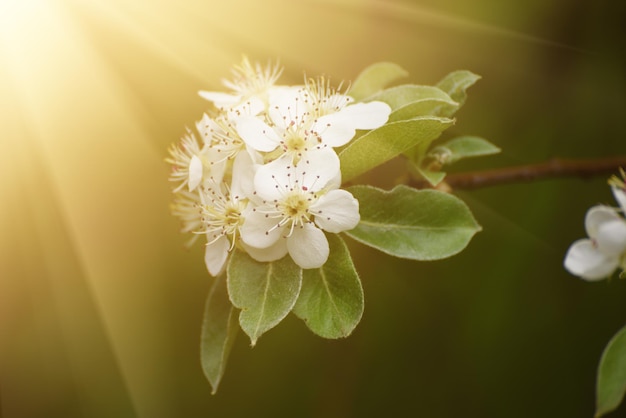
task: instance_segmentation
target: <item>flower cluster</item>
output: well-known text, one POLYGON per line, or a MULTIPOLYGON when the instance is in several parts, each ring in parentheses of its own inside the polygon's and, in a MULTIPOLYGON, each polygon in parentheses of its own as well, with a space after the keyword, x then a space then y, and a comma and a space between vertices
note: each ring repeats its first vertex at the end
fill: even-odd
POLYGON ((589 238, 577 240, 569 247, 564 263, 565 267, 570 273, 590 281, 599 280, 609 277, 618 268, 622 269, 621 277, 626 269, 626 220, 623 215, 626 211, 626 185, 624 181, 626 173, 622 170, 622 179, 615 177, 611 178, 609 182, 614 196, 620 207, 616 208, 604 205, 597 205, 588 210, 585 220, 585 227, 589 238))
POLYGON ((325 233, 337 233, 354 228, 360 220, 358 202, 348 191, 340 189, 341 182, 340 161, 335 148, 345 145, 355 137, 357 130, 375 129, 385 124, 392 109, 382 102, 357 103, 340 88, 333 88, 326 78, 308 79, 300 86, 284 86, 275 84, 283 70, 277 65, 262 66, 245 60, 233 70, 233 79, 222 82, 231 93, 201 91, 199 95, 214 105, 195 125, 200 139, 190 130, 179 143, 170 147, 167 161, 172 167, 170 180, 176 183, 172 212, 182 220, 182 231, 195 233, 190 244, 200 235, 206 236, 205 263, 210 274, 216 276, 223 270, 231 250, 236 247, 246 251, 252 258, 262 262, 278 260, 288 254, 298 266, 305 269, 322 267, 329 256, 329 246, 325 233))

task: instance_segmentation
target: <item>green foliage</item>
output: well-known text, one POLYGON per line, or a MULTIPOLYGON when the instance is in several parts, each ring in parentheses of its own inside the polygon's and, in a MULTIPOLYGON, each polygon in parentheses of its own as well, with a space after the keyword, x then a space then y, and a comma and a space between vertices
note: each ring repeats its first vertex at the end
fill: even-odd
POLYGON ((442 132, 453 124, 454 120, 432 116, 423 116, 407 120, 388 123, 361 136, 352 142, 339 153, 343 181, 348 181, 361 174, 387 161, 418 144, 428 144, 439 136, 442 132))
POLYGON ((407 85, 403 85, 384 90, 379 93, 372 96, 368 97, 367 101, 382 101, 390 105, 392 112, 389 119, 390 122, 409 119, 418 116, 440 116, 454 113, 459 106, 444 92, 438 88, 433 86, 407 85))
POLYGON ((433 148, 423 157, 418 156, 416 161, 410 159, 409 164, 409 168, 414 176, 425 178, 433 187, 439 184, 445 177, 446 173, 440 170, 443 166, 452 164, 462 159, 477 157, 495 154, 501 151, 497 146, 482 138, 471 136, 461 136, 453 139, 433 148))
MULTIPOLYGON (((464 103, 467 97, 466 90, 481 78, 479 76, 468 71, 463 70, 450 73, 439 82, 435 88, 446 96, 448 101, 442 100, 439 106, 435 101, 431 101, 431 111, 436 115, 442 117, 452 117, 456 112, 464 103)), ((413 174, 424 178, 434 186, 438 184, 445 177, 445 173, 438 174, 440 166, 436 168, 430 167, 423 161, 427 153, 430 143, 420 143, 415 146, 405 151, 404 154, 412 164, 408 165, 413 174)), ((406 109, 399 109, 394 117, 404 117, 406 112, 411 111, 413 105, 409 105, 406 109)), ((418 111, 424 111, 420 107, 418 111)))
POLYGON ((360 321, 363 311, 364 303, 363 292, 359 277, 352 262, 348 248, 341 238, 335 234, 327 234, 330 247, 330 255, 328 261, 319 269, 304 270, 301 292, 293 311, 299 318, 303 319, 311 331, 324 338, 338 338, 348 336, 360 321))
MULTIPOLYGON (((215 279, 207 298, 201 337, 201 357, 203 370, 215 393, 221 381, 229 354, 240 326, 249 337, 253 347, 261 335, 278 324, 290 311, 302 319, 311 331, 324 338, 342 338, 351 334, 361 319, 364 307, 363 289, 346 244, 338 234, 326 234, 330 249, 328 260, 321 268, 303 270, 288 256, 274 262, 258 262, 237 246, 231 253, 225 274, 215 279)), ((500 149, 480 138, 465 136, 448 141, 428 152, 432 142, 455 122, 450 118, 466 100, 466 89, 480 78, 465 70, 449 74, 436 86, 405 85, 386 87, 408 73, 397 65, 383 62, 366 68, 353 84, 349 94, 358 101, 384 101, 392 108, 387 124, 370 131, 359 131, 353 140, 338 150, 343 181, 348 181, 401 154, 408 156, 410 172, 436 184, 446 176, 439 168, 463 158, 496 153, 500 149)), ((455 196, 433 190, 416 190, 406 186, 398 186, 389 192, 369 186, 353 186, 348 189, 360 203, 360 223, 346 234, 356 240, 393 256, 416 260, 435 260, 452 256, 466 247, 474 234, 481 229, 464 203, 455 196)))
MULTIPOLYGON (((466 90, 478 81, 481 77, 466 70, 459 70, 451 73, 444 77, 436 86, 447 93, 453 100, 459 104, 459 107, 463 105, 467 97, 466 90)), ((453 114, 448 114, 446 116, 450 116, 453 114)))
POLYGON ((361 203, 361 220, 357 227, 346 234, 360 242, 393 256, 417 260, 433 260, 445 258, 454 255, 466 247, 473 235, 481 229, 464 203, 453 195, 433 190, 416 190, 406 186, 398 186, 389 192, 369 186, 353 186, 348 189, 361 203))
POLYGON ((364 69, 354 81, 351 88, 348 93, 352 97, 358 101, 362 100, 378 92, 393 82, 408 75, 408 73, 403 68, 396 64, 388 62, 380 62, 372 65, 364 69))
POLYGON ((611 340, 603 352, 598 370, 597 385, 597 401, 595 418, 599 417, 617 408, 623 399, 626 389, 626 327, 623 327, 611 340))
POLYGON ((409 160, 408 164, 408 168, 411 174, 416 178, 424 178, 429 182, 431 186, 436 186, 446 177, 446 173, 442 171, 433 170, 429 169, 427 165, 424 165, 420 160, 419 164, 409 160))
POLYGON ((243 251, 236 249, 233 253, 227 268, 228 282, 228 291, 232 304, 241 310, 239 320, 241 327, 250 338, 253 347, 261 335, 276 325, 291 311, 298 297, 302 280, 302 270, 287 256, 277 261, 264 263, 256 261, 243 251))
POLYGON ((436 147, 428 154, 436 159, 442 164, 451 164, 465 158, 476 157, 497 154, 502 150, 483 138, 472 136, 461 136, 448 141, 443 144, 436 147))
POLYGON ((212 393, 215 394, 224 373, 226 362, 239 329, 234 309, 228 298, 225 273, 215 278, 206 302, 201 333, 201 361, 204 374, 212 386, 212 393))

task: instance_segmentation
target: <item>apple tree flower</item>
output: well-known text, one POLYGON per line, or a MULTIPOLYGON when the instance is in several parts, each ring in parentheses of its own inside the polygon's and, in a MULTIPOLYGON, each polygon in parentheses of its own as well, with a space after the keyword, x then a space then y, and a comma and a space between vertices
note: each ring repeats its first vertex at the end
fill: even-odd
POLYGON ((246 144, 239 136, 230 120, 222 115, 212 118, 205 113, 200 121, 196 122, 196 127, 206 146, 214 150, 216 158, 216 162, 223 162, 229 159, 233 159, 242 151, 247 150, 246 144))
POLYGON ((613 194, 620 206, 621 210, 616 208, 604 205, 598 205, 589 209, 585 218, 585 227, 588 238, 576 240, 569 248, 564 263, 565 267, 569 272, 586 280, 592 281, 599 280, 609 277, 617 269, 626 270, 626 219, 622 216, 626 210, 626 188, 623 181, 613 177, 610 181, 613 194))
POLYGON ((212 182, 200 191, 200 220, 203 227, 198 233, 206 234, 207 242, 205 249, 205 262, 207 269, 211 275, 216 276, 222 271, 230 252, 235 246, 240 234, 240 228, 244 222, 243 214, 248 204, 248 200, 245 196, 246 192, 250 187, 254 173, 254 167, 250 156, 246 153, 240 153, 233 161, 230 186, 224 182, 212 182))
POLYGON ((285 159, 278 160, 273 164, 267 164, 258 168, 254 178, 254 195, 250 200, 257 200, 257 204, 250 207, 241 228, 241 238, 248 247, 252 247, 249 253, 252 257, 265 260, 281 258, 288 253, 297 265, 305 269, 322 267, 329 255, 329 244, 323 231, 337 233, 355 228, 360 219, 358 202, 348 191, 339 189, 339 158, 333 153, 334 157, 318 156, 311 155, 310 159, 300 161, 297 165, 285 159))
POLYGON ((170 156, 165 161, 171 164, 171 171, 169 180, 180 184, 174 190, 175 194, 185 186, 188 186, 189 191, 193 190, 197 185, 202 175, 202 164, 199 156, 201 155, 201 148, 193 133, 189 132, 182 138, 178 144, 170 146, 169 151, 170 156))
POLYGON ((263 66, 258 63, 254 65, 246 58, 244 57, 242 64, 234 67, 232 80, 222 80, 223 84, 233 92, 228 93, 209 91, 200 91, 198 95, 211 102, 220 110, 226 112, 232 111, 236 114, 242 112, 254 115, 259 114, 267 108, 268 98, 268 92, 273 88, 276 81, 280 76, 283 70, 278 64, 263 66))
POLYGON ((177 182, 180 184, 173 190, 176 192, 187 186, 188 190, 192 191, 202 183, 205 179, 211 179, 218 182, 222 179, 225 168, 225 160, 220 158, 220 151, 206 143, 201 146, 193 133, 189 132, 182 138, 178 145, 172 145, 169 149, 170 156, 165 160, 172 165, 170 177, 170 181, 177 182))
POLYGON ((391 109, 385 102, 373 102, 352 104, 353 99, 330 88, 324 80, 321 79, 315 82, 311 81, 299 89, 284 89, 271 95, 267 121, 253 116, 242 116, 237 121, 236 130, 249 147, 258 151, 269 153, 274 158, 288 158, 291 162, 296 163, 307 154, 314 152, 334 152, 332 148, 343 146, 355 136, 357 129, 375 129, 387 122, 391 109))

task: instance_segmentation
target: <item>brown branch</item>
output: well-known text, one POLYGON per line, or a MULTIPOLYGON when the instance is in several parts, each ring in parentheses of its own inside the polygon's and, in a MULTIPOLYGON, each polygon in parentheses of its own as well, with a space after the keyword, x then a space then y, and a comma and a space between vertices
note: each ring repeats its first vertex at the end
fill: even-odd
MULTIPOLYGON (((443 181, 444 187, 448 186, 453 189, 473 189, 498 185, 562 177, 571 177, 588 178, 599 175, 617 174, 619 167, 626 168, 626 155, 590 160, 581 160, 554 158, 541 163, 510 167, 481 171, 462 173, 447 175, 443 181)), ((426 188, 431 186, 426 180, 410 180, 409 185, 416 188, 426 188)))

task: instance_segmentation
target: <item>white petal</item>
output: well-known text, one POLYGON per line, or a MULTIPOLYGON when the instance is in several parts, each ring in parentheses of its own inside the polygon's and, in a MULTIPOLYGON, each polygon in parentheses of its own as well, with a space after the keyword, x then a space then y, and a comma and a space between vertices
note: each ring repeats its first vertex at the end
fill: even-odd
POLYGON ((284 257, 288 252, 287 248, 286 239, 282 237, 269 247, 260 249, 255 247, 250 246, 242 242, 242 245, 251 257, 256 260, 262 262, 268 262, 278 260, 284 257))
POLYGON ((297 176, 301 179, 301 183, 310 191, 316 192, 328 187, 331 181, 334 185, 338 177, 340 180, 340 160, 336 153, 331 148, 324 148, 324 149, 308 152, 305 156, 299 163, 297 167, 297 176))
POLYGON ((391 109, 389 105, 383 102, 377 101, 372 101, 374 102, 352 104, 343 108, 338 114, 345 118, 350 122, 351 126, 357 129, 374 129, 384 125, 387 121, 391 112, 391 109))
POLYGON ((622 210, 622 211, 626 213, 626 190, 613 186, 612 187, 612 191, 615 198, 622 210))
POLYGON ((210 143, 212 135, 211 132, 217 130, 222 130, 217 123, 206 114, 203 115, 202 119, 196 123, 196 127, 202 138, 205 143, 210 143))
POLYGON ((277 134, 274 129, 256 117, 249 116, 245 116, 237 119, 236 130, 245 143, 252 148, 258 151, 267 152, 274 150, 280 143, 281 139, 277 134))
POLYGON ((352 123, 344 117, 343 117, 340 112, 323 116, 317 119, 317 120, 311 129, 321 137, 323 143, 331 147, 338 147, 346 144, 355 136, 356 131, 352 123))
POLYGON ((611 275, 618 265, 617 258, 607 256, 596 248, 591 240, 587 239, 582 239, 574 242, 569 248, 564 261, 565 268, 571 273, 582 278, 590 281, 603 279, 611 275))
POLYGON ((281 236, 284 227, 276 227, 279 221, 279 219, 260 212, 265 207, 257 207, 255 211, 248 209, 244 215, 244 222, 240 229, 241 237, 244 242, 249 245, 258 248, 267 248, 274 244, 281 236))
POLYGON ((292 157, 286 154, 271 162, 259 167, 254 178, 254 186, 258 195, 267 201, 280 200, 292 190, 299 189, 310 192, 317 192, 327 187, 332 180, 333 186, 338 187, 336 180, 340 178, 340 163, 337 155, 330 147, 306 153, 297 165, 293 164, 292 157))
POLYGON ((204 179, 211 179, 217 183, 221 182, 225 174, 227 166, 227 160, 224 159, 222 154, 213 148, 206 146, 205 147, 202 152, 203 170, 203 174, 204 179))
POLYGON ((204 258, 205 264, 209 272, 213 276, 217 276, 222 271, 229 253, 230 243, 226 236, 222 236, 214 242, 206 245, 204 258))
POLYGON ((270 103, 268 113, 273 123, 282 128, 286 128, 291 121, 297 122, 301 122, 308 110, 301 93, 301 88, 295 86, 290 88, 284 88, 276 89, 270 92, 269 97, 270 103))
POLYGON ((256 116, 265 110, 265 104, 263 100, 255 96, 253 96, 248 98, 244 101, 232 107, 228 112, 230 120, 238 119, 239 117, 248 116, 256 116))
POLYGON ((232 179, 230 192, 232 197, 238 200, 247 196, 251 196, 254 192, 254 183, 253 183, 256 167, 252 160, 251 156, 246 152, 239 152, 235 158, 233 163, 232 174, 232 179))
POLYGON ((199 91, 198 94, 203 98, 211 102, 213 102, 216 107, 228 107, 232 106, 236 104, 241 100, 241 96, 218 92, 206 91, 199 91))
POLYGON ((593 239, 597 238, 598 230, 603 223, 619 220, 621 219, 616 210, 610 206, 600 205, 591 207, 587 212, 585 219, 585 228, 588 236, 593 239))
POLYGON ((331 190, 338 189, 341 185, 341 170, 337 171, 336 176, 329 180, 327 184, 326 185, 326 190, 331 190))
POLYGON ((315 216, 315 222, 318 226, 326 231, 333 233, 337 233, 353 229, 360 222, 359 207, 359 203, 348 191, 339 189, 340 190, 333 190, 326 194, 321 196, 309 209, 315 216))
POLYGON ((190 160, 188 171, 188 185, 189 191, 193 191, 200 183, 202 179, 203 169, 202 161, 195 155, 193 155, 190 160))
POLYGON ((621 217, 617 220, 604 222, 598 226, 596 241, 598 249, 608 255, 619 257, 626 252, 626 222, 621 217))
POLYGON ((329 255, 329 247, 328 242, 323 232, 311 223, 307 223, 302 227, 296 227, 287 239, 287 246, 289 254, 297 265, 304 269, 320 268, 327 260, 329 255))
POLYGON ((262 166, 259 166, 254 177, 254 188, 258 196, 268 201, 279 200, 292 188, 296 179, 296 172, 290 156, 285 154, 275 160, 262 166))

